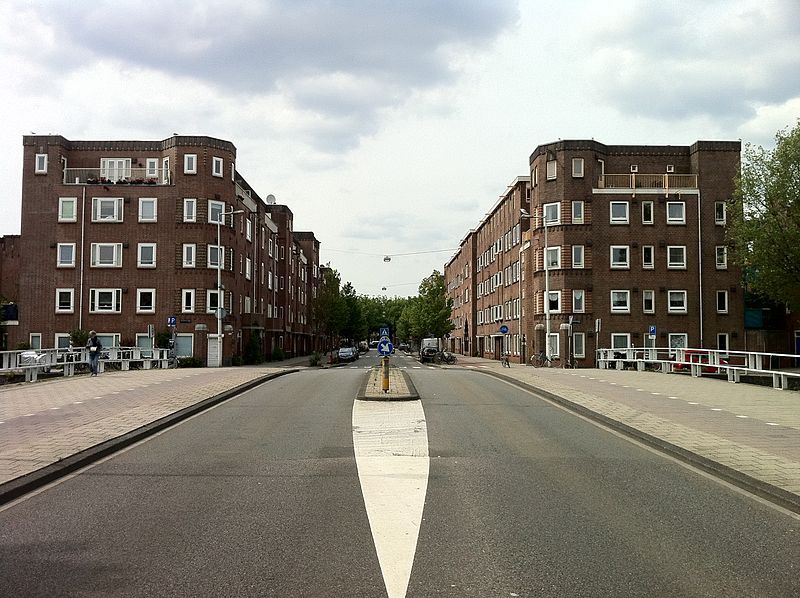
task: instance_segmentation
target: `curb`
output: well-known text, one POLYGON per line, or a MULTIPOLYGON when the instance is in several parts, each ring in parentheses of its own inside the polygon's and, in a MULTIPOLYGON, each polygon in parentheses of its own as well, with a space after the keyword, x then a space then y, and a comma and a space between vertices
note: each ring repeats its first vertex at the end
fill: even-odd
POLYGON ((356 396, 356 400, 375 401, 396 401, 419 400, 420 397, 409 375, 404 370, 398 370, 403 378, 406 385, 409 390, 409 394, 401 395, 388 395, 366 396, 366 389, 369 383, 370 377, 375 369, 379 369, 380 365, 368 372, 363 381, 356 396))
POLYGON ((0 485, 0 506, 35 490, 95 462, 124 448, 149 437, 186 419, 253 388, 265 382, 301 370, 293 369, 265 375, 181 409, 115 438, 107 440, 46 466, 0 485))
POLYGON ((769 483, 763 481, 653 435, 649 434, 555 394, 509 376, 489 370, 476 370, 482 373, 493 376, 538 395, 585 417, 598 422, 612 429, 693 466, 722 480, 732 484, 794 513, 800 514, 800 496, 769 483))

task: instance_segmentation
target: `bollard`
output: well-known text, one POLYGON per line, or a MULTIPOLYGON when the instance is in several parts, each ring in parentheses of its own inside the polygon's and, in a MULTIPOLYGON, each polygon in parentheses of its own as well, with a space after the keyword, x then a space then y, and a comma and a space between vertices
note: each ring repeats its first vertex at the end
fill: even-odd
POLYGON ((389 360, 388 356, 385 356, 382 361, 382 389, 384 393, 387 393, 389 389, 389 360))

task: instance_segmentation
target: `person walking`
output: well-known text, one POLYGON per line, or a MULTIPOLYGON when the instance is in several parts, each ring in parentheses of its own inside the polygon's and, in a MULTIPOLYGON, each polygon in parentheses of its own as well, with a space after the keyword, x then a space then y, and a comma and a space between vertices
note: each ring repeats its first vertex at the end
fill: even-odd
POLYGON ((89 334, 89 338, 86 346, 89 352, 89 361, 91 373, 90 376, 98 376, 98 369, 100 353, 102 349, 102 345, 96 333, 93 329, 89 334))

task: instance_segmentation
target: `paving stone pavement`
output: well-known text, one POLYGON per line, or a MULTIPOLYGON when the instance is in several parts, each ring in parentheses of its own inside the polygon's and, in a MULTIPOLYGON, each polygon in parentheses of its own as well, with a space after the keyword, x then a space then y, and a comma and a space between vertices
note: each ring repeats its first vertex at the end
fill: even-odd
MULTIPOLYGON (((535 368, 518 364, 505 368, 497 361, 460 356, 457 365, 442 368, 475 369, 522 384, 577 411, 611 425, 714 472, 800 513, 800 393, 683 374, 587 369, 535 368)), ((275 374, 307 365, 307 357, 262 367, 215 368, 107 372, 97 377, 79 376, 0 387, 0 503, 5 488, 72 455, 113 439, 235 388, 275 374)), ((416 398, 416 391, 406 373, 390 368, 390 393, 398 398, 416 398)), ((362 395, 383 395, 378 368, 366 374, 362 395)))

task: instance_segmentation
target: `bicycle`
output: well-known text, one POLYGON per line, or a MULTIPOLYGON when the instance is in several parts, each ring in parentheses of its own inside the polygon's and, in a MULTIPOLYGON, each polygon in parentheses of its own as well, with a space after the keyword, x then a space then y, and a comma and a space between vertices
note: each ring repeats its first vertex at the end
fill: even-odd
POLYGON ((555 365, 559 362, 560 358, 555 356, 551 357, 547 356, 543 350, 540 353, 531 357, 531 365, 534 367, 551 367, 555 365))
POLYGON ((501 358, 501 366, 506 367, 510 368, 509 356, 508 353, 504 353, 502 357, 501 358))

